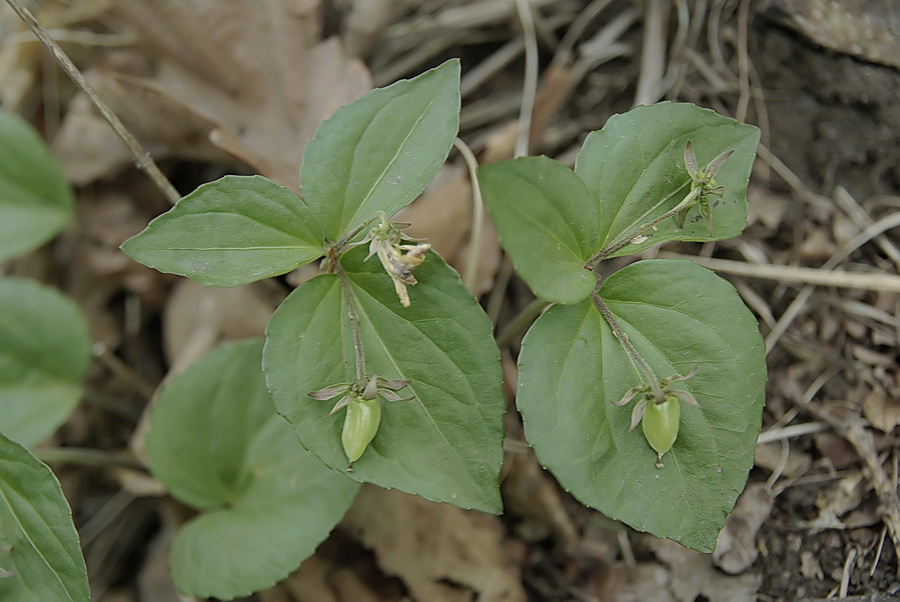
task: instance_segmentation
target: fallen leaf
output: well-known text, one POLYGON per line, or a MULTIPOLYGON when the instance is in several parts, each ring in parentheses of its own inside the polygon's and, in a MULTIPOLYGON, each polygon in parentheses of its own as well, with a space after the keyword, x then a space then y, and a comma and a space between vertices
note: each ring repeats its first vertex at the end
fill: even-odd
MULTIPOLYGON (((304 146, 323 119, 372 88, 370 77, 362 62, 346 57, 338 39, 320 40, 319 11, 314 10, 316 2, 221 3, 209 0, 181 3, 158 0, 135 0, 117 4, 117 10, 156 52, 110 51, 112 58, 95 68, 93 76, 115 112, 156 152, 203 160, 217 160, 212 144, 253 167, 255 171, 297 191, 299 167, 304 146)), ((55 149, 69 172, 82 184, 112 168, 114 162, 124 160, 120 145, 113 144, 96 119, 88 120, 83 112, 70 114, 55 149), (101 156, 102 165, 93 166, 77 159, 78 151, 101 156), (100 146, 101 141, 111 144, 112 151, 100 146), (91 137, 77 137, 90 131, 91 137), (85 149, 85 141, 95 143, 85 149)))
POLYGON ((900 401, 895 397, 888 397, 883 389, 873 388, 865 397, 862 404, 863 412, 865 416, 874 427, 885 433, 889 433, 900 424, 900 401))
POLYGON ((796 477, 806 472, 812 464, 811 456, 788 445, 787 460, 783 460, 783 444, 778 442, 757 445, 755 456, 755 465, 771 471, 781 468, 781 477, 796 477))
POLYGON ((171 295, 163 312, 163 340, 165 352, 170 366, 170 374, 178 373, 224 341, 262 336, 275 307, 262 293, 258 285, 250 285, 232 288, 205 287, 186 279, 181 279, 171 295))
POLYGON ((510 543, 504 540, 505 528, 498 518, 475 511, 466 511, 450 505, 431 502, 399 491, 364 485, 341 525, 344 530, 373 550, 383 571, 402 579, 416 599, 422 601, 467 602, 476 598, 480 602, 523 602, 526 598, 521 583, 520 569, 508 556, 510 543))
POLYGON ((313 134, 320 123, 340 106, 356 99, 371 88, 368 72, 359 61, 346 58, 337 38, 319 42, 318 13, 282 2, 254 3, 224 3, 207 0, 189 3, 174 3, 155 0, 136 0, 120 4, 120 9, 165 58, 155 77, 135 78, 134 82, 165 95, 215 125, 210 137, 214 143, 252 166, 259 173, 297 190, 297 173, 305 143, 313 134))
POLYGON ((685 548, 674 542, 647 536, 648 544, 658 558, 670 567, 670 588, 679 602, 693 602, 698 599, 704 599, 708 602, 756 602, 757 592, 762 584, 762 576, 754 572, 748 572, 735 576, 727 575, 713 567, 711 556, 685 548))
POLYGON ((750 483, 739 497, 733 511, 726 519, 725 526, 719 534, 715 550, 712 555, 712 563, 728 574, 735 575, 745 572, 755 561, 759 553, 756 544, 756 534, 772 512, 774 498, 765 483, 750 483))
POLYGON ((616 574, 626 574, 624 582, 620 587, 613 598, 613 602, 676 602, 675 598, 669 589, 670 573, 665 567, 655 563, 641 563, 632 568, 621 565, 614 567, 616 574))

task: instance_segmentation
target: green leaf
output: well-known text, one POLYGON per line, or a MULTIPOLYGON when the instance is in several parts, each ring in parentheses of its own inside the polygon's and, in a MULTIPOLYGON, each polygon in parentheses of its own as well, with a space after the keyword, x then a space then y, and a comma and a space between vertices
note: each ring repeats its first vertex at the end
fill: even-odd
POLYGON ((0 262, 35 249, 52 238, 72 219, 74 211, 74 200, 66 179, 60 167, 40 137, 29 124, 16 115, 0 110, 0 262))
POLYGON ((327 238, 336 241, 348 234, 380 210, 391 215, 415 199, 435 176, 448 154, 458 130, 460 103, 459 83, 460 69, 458 60, 454 59, 413 79, 399 81, 385 88, 373 90, 354 102, 338 109, 333 116, 320 125, 315 135, 306 145, 301 173, 303 198, 314 208, 327 238))
POLYGON ((304 452, 288 424, 274 411, 260 368, 262 341, 252 340, 222 346, 175 378, 163 391, 151 415, 151 425, 146 439, 150 469, 177 499, 203 512, 178 532, 169 558, 176 587, 185 594, 231 600, 271 586, 297 568, 325 538, 350 505, 359 485, 328 469, 311 454, 304 452))
POLYGON ((295 290, 276 311, 268 327, 263 367, 278 410, 294 427, 303 445, 334 469, 346 472, 354 479, 485 512, 500 513, 499 483, 505 403, 500 387, 502 376, 489 320, 454 271, 432 252, 415 272, 419 283, 410 288, 411 307, 402 308, 389 278, 375 258, 364 263, 365 249, 357 248, 341 258, 358 316, 368 372, 390 379, 408 379, 410 384, 397 392, 405 397, 415 394, 415 401, 384 403, 381 426, 371 445, 350 470, 340 442, 344 411, 325 417, 334 402, 315 401, 306 394, 333 384, 355 380, 354 355, 347 307, 338 275, 322 274, 295 290))
POLYGON ((89 367, 91 342, 87 324, 77 305, 56 290, 27 279, 8 277, 0 280, 0 431, 24 446, 32 446, 50 436, 68 417, 82 395, 82 381, 89 367))
POLYGON ((290 190, 260 176, 226 176, 213 182, 205 184, 180 200, 172 209, 153 220, 145 230, 125 242, 121 249, 132 259, 163 272, 186 276, 203 285, 231 287, 282 274, 315 259, 324 253, 324 242, 319 225, 309 207, 290 190))
POLYGON ((696 376, 675 386, 691 392, 702 408, 681 404, 681 428, 672 449, 664 456, 664 468, 655 468, 657 456, 639 428, 628 431, 633 402, 626 407, 613 406, 633 386, 640 384, 639 374, 590 299, 573 306, 554 306, 538 319, 525 338, 519 360, 520 377, 517 403, 525 422, 525 433, 541 461, 574 496, 587 505, 636 528, 709 553, 751 469, 764 399, 766 373, 763 347, 756 322, 730 284, 690 261, 657 260, 635 263, 607 278, 599 293, 643 358, 648 361, 659 378, 688 373, 697 366, 696 376))
POLYGON ((0 600, 42 602, 52 600, 70 600, 87 602, 91 599, 86 569, 70 508, 63 495, 58 481, 48 467, 39 461, 19 444, 0 434, 0 547, 12 546, 7 555, 0 553, 0 568, 10 572, 16 572, 15 576, 0 579, 0 600))
POLYGON ((746 226, 747 214, 746 189, 760 134, 758 129, 691 104, 665 102, 656 105, 636 107, 627 113, 611 117, 603 129, 589 134, 578 156, 575 170, 590 190, 601 213, 600 243, 596 251, 612 245, 675 206, 688 194, 690 180, 683 159, 685 143, 690 140, 701 168, 723 152, 734 148, 734 154, 724 162, 715 179, 724 189, 724 197, 719 201, 712 199, 713 235, 709 235, 706 224, 695 207, 689 212, 684 229, 678 227, 675 218, 667 219, 645 234, 647 241, 628 244, 610 257, 636 253, 656 244, 670 240, 708 241, 736 237, 746 226))
POLYGON ((568 168, 546 157, 528 157, 480 167, 478 175, 486 206, 505 250, 509 253, 517 272, 541 299, 570 305, 582 300, 595 288, 598 279, 583 266, 599 244, 598 233, 600 229, 599 215, 591 200, 591 195, 579 177, 568 168))

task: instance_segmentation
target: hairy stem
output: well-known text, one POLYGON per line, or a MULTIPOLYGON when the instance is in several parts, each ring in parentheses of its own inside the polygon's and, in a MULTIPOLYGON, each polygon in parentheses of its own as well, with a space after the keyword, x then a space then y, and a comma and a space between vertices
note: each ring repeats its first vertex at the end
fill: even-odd
POLYGON ((637 237, 673 216, 693 202, 700 193, 701 189, 697 188, 690 191, 686 197, 674 207, 659 217, 649 222, 642 225, 635 231, 624 236, 617 242, 603 249, 589 259, 585 263, 585 267, 592 270, 597 264, 622 248, 629 244, 637 237))
POLYGON ((356 381, 363 384, 367 379, 364 353, 358 316, 353 299, 353 294, 345 273, 339 268, 337 274, 341 284, 343 295, 347 303, 349 319, 353 338, 355 361, 355 371, 356 381))
POLYGON ((387 217, 383 211, 379 211, 374 215, 367 219, 356 228, 338 241, 334 246, 335 254, 339 254, 343 249, 343 247, 363 230, 377 220, 381 220, 383 223, 387 222, 387 217))
POLYGON ((652 389, 655 401, 660 404, 666 399, 658 378, 649 364, 640 354, 630 341, 627 334, 623 330, 609 308, 598 294, 595 292, 590 295, 592 301, 611 328, 616 338, 622 345, 632 362, 652 389))

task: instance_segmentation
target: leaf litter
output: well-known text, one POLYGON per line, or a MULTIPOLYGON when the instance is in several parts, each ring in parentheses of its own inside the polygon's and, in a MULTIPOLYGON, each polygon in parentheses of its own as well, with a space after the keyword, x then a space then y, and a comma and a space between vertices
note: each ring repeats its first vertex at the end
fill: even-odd
MULTIPOLYGON (((581 507, 539 469, 510 411, 507 441, 506 514, 499 519, 421 501, 396 492, 369 490, 319 552, 284 583, 256 596, 261 600, 501 599, 564 600, 824 599, 829 596, 897 595, 898 477, 900 298, 886 285, 899 278, 896 237, 890 229, 874 231, 900 209, 900 111, 896 109, 900 78, 891 66, 899 36, 875 26, 898 18, 897 7, 870 4, 841 22, 809 17, 812 2, 795 0, 759 7, 743 2, 674 5, 542 0, 531 3, 543 59, 548 58, 536 96, 530 149, 571 163, 585 133, 632 106, 640 73, 661 72, 653 96, 696 102, 761 125, 765 141, 750 186, 751 222, 742 238, 703 246, 679 243, 646 252, 711 256, 743 270, 730 277, 761 319, 769 345, 769 392, 756 468, 711 558, 631 531, 581 507), (771 276, 766 265, 840 270, 877 276, 885 288, 809 288, 771 276), (846 26, 873 24, 855 43, 846 26), (650 30, 669 33, 645 46, 650 30)), ((512 1, 270 0, 262 3, 66 2, 46 0, 37 17, 60 38, 113 108, 164 166, 182 193, 227 172, 260 173, 296 190, 303 145, 324 117, 372 87, 415 74, 449 56, 462 56, 464 69, 463 137, 484 163, 512 156, 522 87, 522 36, 512 1)), ((5 274, 30 276, 62 287, 86 310, 97 347, 86 400, 52 444, 99 448, 141 458, 138 420, 160 381, 218 342, 259 333, 271 308, 289 289, 279 280, 228 291, 202 289, 123 260, 117 245, 165 208, 165 202, 130 166, 132 159, 82 97, 62 78, 8 10, 0 12, 0 58, 1 102, 41 126, 79 191, 79 226, 44 248, 1 267, 5 274)), ((114 469, 61 465, 55 467, 79 519, 93 587, 99 600, 177 599, 159 566, 166 544, 163 534, 186 518, 170 501, 146 496, 160 491, 114 469)), ((473 247, 481 263, 475 289, 489 308, 504 299, 514 308, 527 305, 530 293, 508 270, 490 228, 475 247, 471 243, 471 188, 462 161, 454 154, 444 171, 404 218, 460 270, 473 247)), ((501 329, 513 313, 495 310, 501 329)), ((515 339, 503 355, 513 359, 519 347, 515 339)))

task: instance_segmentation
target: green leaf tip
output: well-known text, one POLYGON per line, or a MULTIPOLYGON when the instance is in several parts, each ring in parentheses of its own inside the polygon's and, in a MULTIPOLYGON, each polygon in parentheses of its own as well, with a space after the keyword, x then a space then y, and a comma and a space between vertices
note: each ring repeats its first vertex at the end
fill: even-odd
POLYGON ((316 217, 308 206, 290 190, 261 176, 226 176, 218 180, 202 185, 179 201, 173 208, 150 222, 146 229, 123 243, 122 250, 132 259, 163 272, 186 276, 203 285, 231 287, 282 274, 319 257, 325 252, 323 236, 316 217))
POLYGON ((452 59, 435 68, 409 80, 402 80, 383 88, 373 90, 353 102, 338 109, 333 116, 323 122, 305 148, 301 173, 302 196, 315 210, 320 219, 324 235, 331 241, 339 241, 379 211, 391 216, 416 198, 434 177, 448 156, 459 127, 460 94, 459 89, 460 67, 458 59, 452 59))

